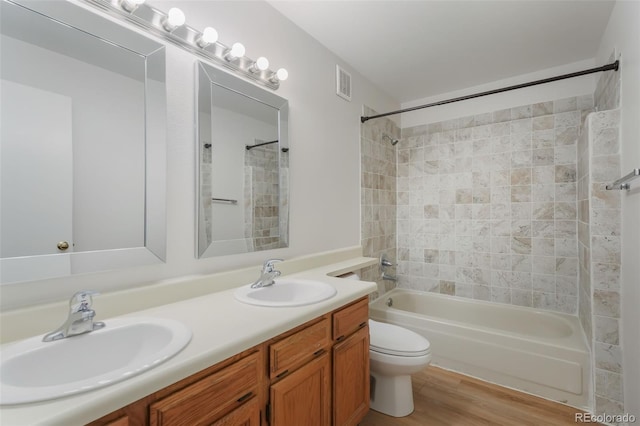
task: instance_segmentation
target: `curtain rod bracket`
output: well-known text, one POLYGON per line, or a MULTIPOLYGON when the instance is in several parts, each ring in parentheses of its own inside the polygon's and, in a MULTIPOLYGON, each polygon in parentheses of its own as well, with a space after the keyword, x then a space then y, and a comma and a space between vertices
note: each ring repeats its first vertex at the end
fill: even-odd
POLYGON ((619 60, 614 61, 616 62, 599 67, 562 75, 534 81, 532 82, 515 85, 474 94, 431 103, 390 112, 369 116, 360 116, 361 124, 372 119, 409 112, 416 110, 467 100, 475 98, 533 86, 594 73, 608 71, 612 70, 619 71, 619 60))

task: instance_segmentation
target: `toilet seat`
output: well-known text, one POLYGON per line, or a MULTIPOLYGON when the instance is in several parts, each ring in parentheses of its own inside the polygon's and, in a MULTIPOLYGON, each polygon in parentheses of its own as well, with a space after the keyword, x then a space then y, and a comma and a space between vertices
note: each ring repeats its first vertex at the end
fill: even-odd
POLYGON ((376 352, 389 355, 404 357, 418 357, 430 354, 430 342, 422 336, 410 330, 395 325, 369 320, 370 336, 370 350, 376 352))

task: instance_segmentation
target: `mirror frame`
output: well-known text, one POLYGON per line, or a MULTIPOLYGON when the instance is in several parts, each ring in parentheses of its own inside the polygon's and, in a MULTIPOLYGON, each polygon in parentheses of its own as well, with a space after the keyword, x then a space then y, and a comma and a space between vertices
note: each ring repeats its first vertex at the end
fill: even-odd
MULTIPOLYGON (((215 85, 276 109, 278 113, 278 159, 281 188, 283 180, 281 172, 282 165, 281 148, 289 149, 288 132, 288 100, 255 85, 223 71, 201 61, 197 61, 195 73, 195 106, 196 154, 196 204, 195 209, 196 213, 195 222, 195 258, 202 258, 237 254, 241 253, 236 251, 218 255, 204 256, 206 249, 201 253, 199 248, 201 243, 200 239, 201 201, 202 172, 201 167, 201 141, 199 110, 201 79, 208 81, 209 88, 215 85)), ((282 193, 280 193, 279 234, 285 243, 281 248, 288 247, 289 241, 288 237, 289 221, 288 203, 283 209, 282 198, 282 193), (283 231, 283 214, 286 219, 287 231, 283 231)), ((220 247, 227 241, 231 247, 231 242, 238 240, 214 240, 220 247)), ((289 185, 287 180, 286 185, 288 191, 289 185)), ((246 252, 254 252, 259 250, 252 250, 246 252)), ((217 225, 214 220, 213 226, 217 225)))
POLYGON ((166 87, 165 46, 104 17, 64 0, 0 0, 9 5, 23 8, 78 31, 86 33, 100 40, 127 50, 144 58, 145 62, 145 128, 145 215, 144 246, 140 247, 42 255, 0 259, 0 284, 56 278, 78 274, 164 263, 166 256, 166 173, 167 169, 166 144, 166 87), (67 257, 70 265, 69 269, 64 271, 55 267, 55 263, 67 257))

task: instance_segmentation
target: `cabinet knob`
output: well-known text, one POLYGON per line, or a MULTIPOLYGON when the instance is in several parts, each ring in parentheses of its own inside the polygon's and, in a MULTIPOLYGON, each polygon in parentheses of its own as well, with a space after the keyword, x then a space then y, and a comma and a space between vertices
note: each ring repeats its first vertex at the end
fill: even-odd
POLYGON ((57 244, 57 248, 61 251, 64 251, 68 249, 69 247, 69 243, 66 241, 62 241, 57 244))

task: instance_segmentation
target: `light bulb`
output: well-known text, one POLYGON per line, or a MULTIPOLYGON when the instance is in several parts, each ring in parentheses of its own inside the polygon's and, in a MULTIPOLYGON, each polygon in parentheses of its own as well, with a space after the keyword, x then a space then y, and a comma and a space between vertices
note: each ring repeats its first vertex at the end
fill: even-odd
POLYGON ((280 81, 284 81, 288 79, 288 72, 286 69, 282 68, 281 68, 276 71, 276 76, 280 81))
POLYGON ((269 62, 267 58, 263 57, 259 57, 249 68, 249 71, 253 73, 257 73, 261 71, 267 70, 269 67, 269 62))
POLYGON ((224 58, 228 61, 232 61, 236 59, 245 55, 245 47, 241 43, 237 42, 232 45, 231 49, 229 49, 224 58))
POLYGON ((186 19, 184 13, 180 9, 176 8, 171 8, 168 12, 167 16, 163 22, 163 26, 166 30, 170 32, 181 26, 185 23, 186 19))
POLYGON ((201 35, 196 39, 196 43, 202 48, 214 43, 218 40, 218 32, 214 28, 210 27, 206 27, 203 31, 201 35))
POLYGON ((269 79, 273 84, 278 83, 281 81, 285 81, 288 77, 288 72, 285 68, 280 68, 274 73, 272 75, 269 79))
POLYGON ((132 12, 136 10, 139 6, 145 2, 145 0, 122 0, 120 4, 122 8, 126 10, 128 12, 132 12))

